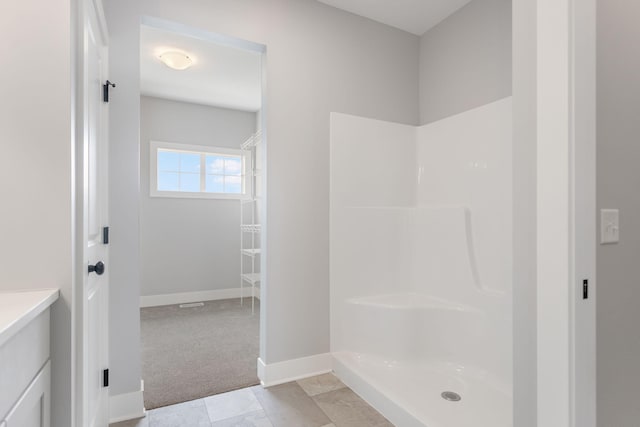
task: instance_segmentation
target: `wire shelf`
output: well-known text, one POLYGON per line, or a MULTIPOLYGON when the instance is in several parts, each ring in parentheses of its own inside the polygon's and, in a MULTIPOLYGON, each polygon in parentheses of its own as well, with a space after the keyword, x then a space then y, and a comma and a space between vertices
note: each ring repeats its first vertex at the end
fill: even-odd
MULTIPOLYGON (((259 198, 256 194, 256 188, 260 173, 256 166, 257 146, 262 140, 262 136, 260 130, 252 135, 241 145, 241 149, 245 151, 246 163, 250 169, 245 172, 246 177, 251 176, 252 183, 251 188, 251 192, 241 200, 240 207, 240 248, 241 252, 240 271, 241 278, 240 282, 241 294, 241 304, 243 304, 244 298, 244 289, 245 283, 249 283, 251 287, 251 296, 255 296, 256 289, 260 280, 260 261, 258 257, 261 253, 258 233, 262 232, 258 212, 258 202, 259 198), (244 233, 252 233, 249 237, 244 233)), ((252 315, 254 312, 255 300, 253 297, 251 303, 252 315)))
POLYGON ((242 274, 242 279, 252 285, 254 285, 260 282, 260 274, 258 273, 245 273, 247 274, 242 274))
POLYGON ((259 224, 243 224, 242 226, 241 224, 241 229, 243 232, 258 233, 261 231, 261 225, 259 224))
POLYGON ((261 249, 243 249, 242 252, 244 255, 252 257, 259 255, 260 255, 261 251, 261 249))

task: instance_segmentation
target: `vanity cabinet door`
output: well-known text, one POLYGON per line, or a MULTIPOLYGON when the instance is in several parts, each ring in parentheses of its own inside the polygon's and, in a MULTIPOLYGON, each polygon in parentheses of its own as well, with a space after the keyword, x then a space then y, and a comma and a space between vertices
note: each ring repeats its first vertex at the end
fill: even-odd
POLYGON ((41 370, 18 401, 13 407, 6 418, 3 425, 0 422, 0 427, 50 427, 50 362, 47 362, 43 369, 41 370))

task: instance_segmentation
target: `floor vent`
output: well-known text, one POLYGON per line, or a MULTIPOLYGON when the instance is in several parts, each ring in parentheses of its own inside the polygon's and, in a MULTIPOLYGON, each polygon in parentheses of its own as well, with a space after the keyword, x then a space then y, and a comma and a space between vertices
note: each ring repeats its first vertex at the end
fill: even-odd
POLYGON ((186 308, 203 307, 205 303, 201 302, 196 302, 194 303, 190 303, 180 304, 179 307, 182 308, 186 308))

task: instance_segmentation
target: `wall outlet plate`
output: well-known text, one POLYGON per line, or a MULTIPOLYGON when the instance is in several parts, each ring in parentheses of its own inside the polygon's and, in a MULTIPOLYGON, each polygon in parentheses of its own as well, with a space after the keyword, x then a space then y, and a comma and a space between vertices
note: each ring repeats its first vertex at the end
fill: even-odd
POLYGON ((600 242, 602 244, 613 244, 619 242, 619 209, 601 209, 600 214, 601 219, 600 226, 600 233, 601 237, 600 242))

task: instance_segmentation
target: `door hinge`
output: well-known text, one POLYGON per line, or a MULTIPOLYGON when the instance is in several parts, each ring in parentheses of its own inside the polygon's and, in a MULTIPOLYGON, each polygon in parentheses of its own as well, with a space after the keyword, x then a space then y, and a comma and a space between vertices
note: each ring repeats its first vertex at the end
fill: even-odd
POLYGON ((109 227, 103 227, 103 242, 101 242, 105 245, 109 244, 109 227))
POLYGON ((109 387, 109 369, 104 369, 103 372, 103 387, 109 387))
POLYGON ((588 283, 588 279, 584 279, 583 282, 583 299, 588 299, 589 295, 588 283))
POLYGON ((114 88, 116 87, 116 85, 108 80, 107 79, 104 85, 103 83, 103 102, 108 103, 109 101, 109 88, 110 86, 114 88))

